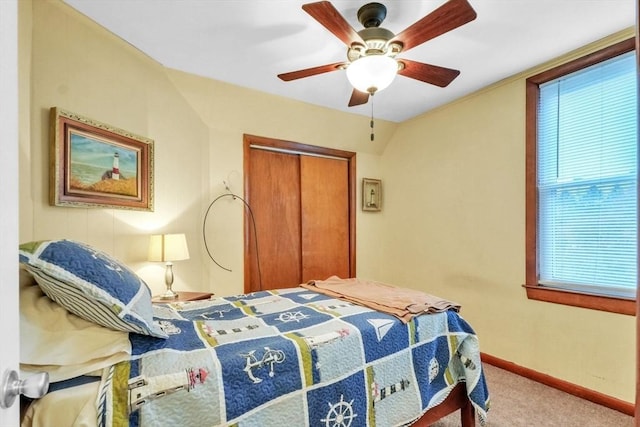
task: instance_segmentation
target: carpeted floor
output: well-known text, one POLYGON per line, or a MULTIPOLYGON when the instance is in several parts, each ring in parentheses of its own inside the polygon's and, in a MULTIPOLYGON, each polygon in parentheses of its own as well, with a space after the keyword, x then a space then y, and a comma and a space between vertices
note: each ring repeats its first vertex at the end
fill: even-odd
MULTIPOLYGON (((559 427, 633 427, 633 418, 619 412, 571 395, 493 366, 484 364, 485 373, 491 399, 491 404, 486 427, 544 427, 548 426, 559 427)), ((456 427, 460 425, 459 414, 456 412, 436 423, 431 427, 456 427)))

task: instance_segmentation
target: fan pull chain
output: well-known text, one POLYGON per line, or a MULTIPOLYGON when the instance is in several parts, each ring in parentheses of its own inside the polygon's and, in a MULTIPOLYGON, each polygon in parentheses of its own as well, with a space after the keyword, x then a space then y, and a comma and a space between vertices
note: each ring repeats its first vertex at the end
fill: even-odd
POLYGON ((374 122, 373 103, 373 94, 371 94, 371 115, 370 126, 371 130, 370 139, 372 141, 374 141, 375 138, 374 133, 374 122))

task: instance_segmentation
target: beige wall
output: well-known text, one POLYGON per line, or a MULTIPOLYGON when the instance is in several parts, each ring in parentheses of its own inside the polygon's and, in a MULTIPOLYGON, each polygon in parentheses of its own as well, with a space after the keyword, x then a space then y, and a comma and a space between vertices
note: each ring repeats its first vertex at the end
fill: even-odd
MULTIPOLYGON (((634 401, 635 375, 635 317, 527 300, 523 285, 525 276, 525 81, 527 73, 499 83, 464 99, 402 124, 390 142, 381 160, 386 184, 386 201, 383 245, 386 259, 383 280, 421 289, 459 301, 463 306, 462 314, 474 326, 480 337, 482 351, 506 360, 630 402, 634 401)), ((633 35, 632 30, 621 34, 569 56, 555 63, 633 35)))
POLYGON ((218 261, 233 272, 222 271, 207 257, 201 237, 203 216, 210 202, 224 191, 224 180, 234 193, 242 193, 242 134, 247 133, 357 152, 358 184, 362 177, 383 178, 384 202, 382 213, 357 212, 357 275, 418 288, 462 302, 464 315, 479 333, 484 352, 630 402, 634 392, 634 318, 526 300, 522 285, 524 275, 524 76, 502 82, 467 98, 400 125, 377 120, 375 144, 370 142, 367 117, 341 113, 166 69, 58 1, 20 2, 21 67, 20 194, 20 240, 71 238, 91 243, 130 264, 158 293, 162 288, 162 267, 144 261, 148 233, 186 231, 192 258, 175 265, 176 287, 227 294, 242 292, 242 206, 227 199, 216 205, 208 219, 207 241, 218 261), (52 207, 48 205, 48 109, 54 105, 151 138, 155 140, 155 212, 52 207))
MULTIPOLYGON (((129 264, 158 292, 163 288, 163 266, 145 262, 148 234, 158 232, 186 232, 192 259, 179 262, 174 267, 176 288, 208 291, 223 294, 241 293, 243 289, 243 205, 225 198, 213 207, 207 220, 207 244, 218 262, 233 271, 227 272, 215 266, 206 253, 202 236, 204 214, 210 202, 225 191, 224 180, 235 194, 243 194, 243 134, 247 133, 357 152, 358 183, 362 176, 379 177, 379 156, 397 125, 377 119, 375 143, 369 141, 369 118, 342 113, 167 69, 59 1, 21 2, 21 29, 32 42, 22 49, 24 79, 32 85, 20 89, 25 115, 32 119, 21 126, 20 197, 20 242, 37 239, 68 238, 84 241, 108 252, 129 264), (155 212, 57 207, 48 205, 49 110, 53 105, 153 139, 155 143, 155 212)), ((358 273, 370 277, 378 275, 379 264, 367 261, 378 247, 370 242, 377 237, 367 232, 357 232, 357 248, 364 261, 358 263, 358 273)), ((375 229, 378 217, 357 212, 357 229, 375 229)))
MULTIPOLYGON (((35 239, 68 238, 83 241, 96 246, 141 269, 141 275, 162 275, 162 265, 140 264, 146 257, 147 235, 153 232, 185 232, 192 247, 190 264, 199 265, 203 258, 197 247, 198 226, 208 170, 205 160, 208 156, 208 129, 199 119, 165 76, 161 66, 93 24, 61 3, 37 1, 32 3, 32 46, 31 59, 30 138, 21 141, 21 160, 20 238, 22 242, 35 239), (53 207, 48 204, 49 172, 49 110, 53 105, 153 139, 155 143, 155 212, 53 207)), ((196 287, 207 278, 204 272, 177 265, 177 286, 196 287)), ((162 280, 149 280, 150 287, 160 290, 162 280)))

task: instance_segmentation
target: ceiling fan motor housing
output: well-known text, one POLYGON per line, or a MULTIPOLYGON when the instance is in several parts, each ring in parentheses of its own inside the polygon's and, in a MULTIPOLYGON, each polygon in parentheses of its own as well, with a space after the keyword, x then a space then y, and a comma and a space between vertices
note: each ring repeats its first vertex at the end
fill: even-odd
POLYGON ((392 32, 382 27, 370 27, 359 31, 358 33, 365 42, 365 46, 358 44, 354 44, 348 49, 347 58, 352 62, 363 56, 378 54, 387 55, 392 57, 398 54, 402 50, 402 45, 398 43, 387 43, 396 35, 392 32))

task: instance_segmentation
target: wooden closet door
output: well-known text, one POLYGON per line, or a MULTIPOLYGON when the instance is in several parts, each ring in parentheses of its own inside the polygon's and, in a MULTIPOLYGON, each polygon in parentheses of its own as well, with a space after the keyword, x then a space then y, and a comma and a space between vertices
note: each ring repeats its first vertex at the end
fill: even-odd
POLYGON ((301 282, 301 252, 300 237, 301 231, 300 192, 300 157, 295 155, 252 148, 250 159, 249 193, 250 203, 256 224, 258 250, 256 254, 256 237, 250 226, 248 244, 250 268, 250 287, 247 291, 254 291, 296 286, 301 282), (260 271, 258 268, 256 255, 260 257, 260 271))
POLYGON ((352 277, 356 272, 355 235, 356 153, 245 134, 244 139, 244 167, 245 197, 255 216, 257 233, 253 229, 253 223, 247 209, 245 213, 245 237, 244 292, 293 287, 312 279, 325 279, 330 276, 352 277), (259 255, 259 269, 256 260, 259 255))
POLYGON ((302 256, 302 282, 317 279, 322 280, 332 275, 336 275, 343 278, 350 277, 349 239, 349 210, 348 161, 329 158, 306 156, 301 156, 300 161, 301 214, 302 234, 301 244, 302 256))

